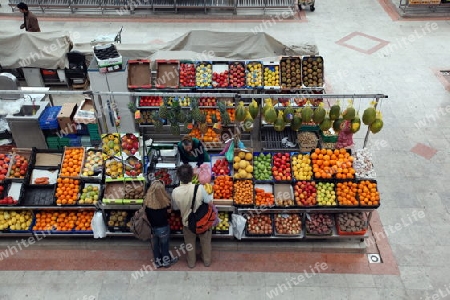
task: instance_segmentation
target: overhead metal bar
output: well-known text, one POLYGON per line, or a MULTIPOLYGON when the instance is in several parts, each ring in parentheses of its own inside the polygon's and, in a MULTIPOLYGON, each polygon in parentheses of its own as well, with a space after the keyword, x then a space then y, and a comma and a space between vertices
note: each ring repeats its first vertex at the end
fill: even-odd
POLYGON ((90 95, 113 96, 145 96, 149 95, 158 96, 178 96, 201 97, 239 97, 243 99, 260 98, 287 98, 291 97, 314 98, 360 98, 383 99, 389 98, 388 96, 383 94, 294 94, 240 94, 239 92, 233 93, 224 93, 198 92, 167 92, 159 91, 155 92, 151 91, 145 92, 111 92, 89 91, 56 91, 52 90, 44 92, 40 90, 0 90, 0 96, 3 94, 14 94, 18 95, 33 94, 62 95, 90 95))

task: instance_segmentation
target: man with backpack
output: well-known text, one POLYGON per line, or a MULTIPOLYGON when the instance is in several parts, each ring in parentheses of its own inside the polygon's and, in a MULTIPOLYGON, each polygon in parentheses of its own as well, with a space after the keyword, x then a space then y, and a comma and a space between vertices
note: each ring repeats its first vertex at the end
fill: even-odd
POLYGON ((180 186, 174 189, 172 193, 172 198, 176 205, 180 210, 182 219, 184 240, 186 245, 193 245, 193 249, 187 253, 187 263, 190 268, 194 268, 196 264, 196 238, 199 237, 200 241, 203 262, 205 267, 209 267, 211 263, 211 246, 212 228, 210 228, 201 234, 196 234, 189 228, 188 219, 191 212, 195 212, 203 203, 210 203, 212 200, 205 190, 202 185, 195 185, 191 182, 194 174, 192 166, 188 164, 182 164, 177 170, 177 174, 180 181, 180 186), (194 210, 190 210, 193 203, 194 210))

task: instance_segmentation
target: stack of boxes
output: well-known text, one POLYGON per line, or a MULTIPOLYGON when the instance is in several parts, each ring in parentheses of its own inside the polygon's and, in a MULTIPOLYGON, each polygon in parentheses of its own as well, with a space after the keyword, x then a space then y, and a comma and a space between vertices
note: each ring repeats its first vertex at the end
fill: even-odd
POLYGON ((66 103, 62 106, 49 107, 45 110, 40 119, 40 126, 46 137, 47 144, 49 149, 62 149, 65 147, 88 147, 100 145, 101 139, 97 124, 84 124, 92 121, 96 122, 95 113, 91 111, 93 108, 93 104, 87 100, 84 100, 80 106, 80 110, 77 103, 66 103), (83 108, 87 108, 87 111, 82 111, 83 108))

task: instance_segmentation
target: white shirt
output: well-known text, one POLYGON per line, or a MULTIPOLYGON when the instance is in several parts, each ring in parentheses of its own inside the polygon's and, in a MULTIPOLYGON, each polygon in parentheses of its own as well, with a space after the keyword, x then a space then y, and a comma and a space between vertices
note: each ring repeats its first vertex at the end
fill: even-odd
MULTIPOLYGON (((195 185, 191 183, 185 184, 180 183, 180 186, 174 189, 172 193, 172 198, 176 205, 175 206, 180 209, 182 220, 183 225, 187 227, 188 225, 188 217, 191 212, 191 208, 194 192, 195 185)), ((207 203, 212 202, 212 195, 209 195, 204 188, 203 185, 199 185, 197 192, 196 199, 194 206, 194 213, 198 208, 202 202, 207 203)))

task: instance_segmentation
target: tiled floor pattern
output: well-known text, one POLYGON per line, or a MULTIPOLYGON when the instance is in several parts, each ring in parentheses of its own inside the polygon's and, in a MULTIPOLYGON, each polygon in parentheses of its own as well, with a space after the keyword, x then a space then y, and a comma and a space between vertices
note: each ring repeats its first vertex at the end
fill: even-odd
POLYGON ((419 143, 411 149, 411 153, 412 152, 425 158, 426 159, 430 160, 437 152, 437 150, 424 144, 419 143))
POLYGON ((386 46, 389 42, 367 34, 359 32, 353 32, 336 42, 336 44, 349 48, 362 53, 369 54, 369 55, 374 53, 386 46))

